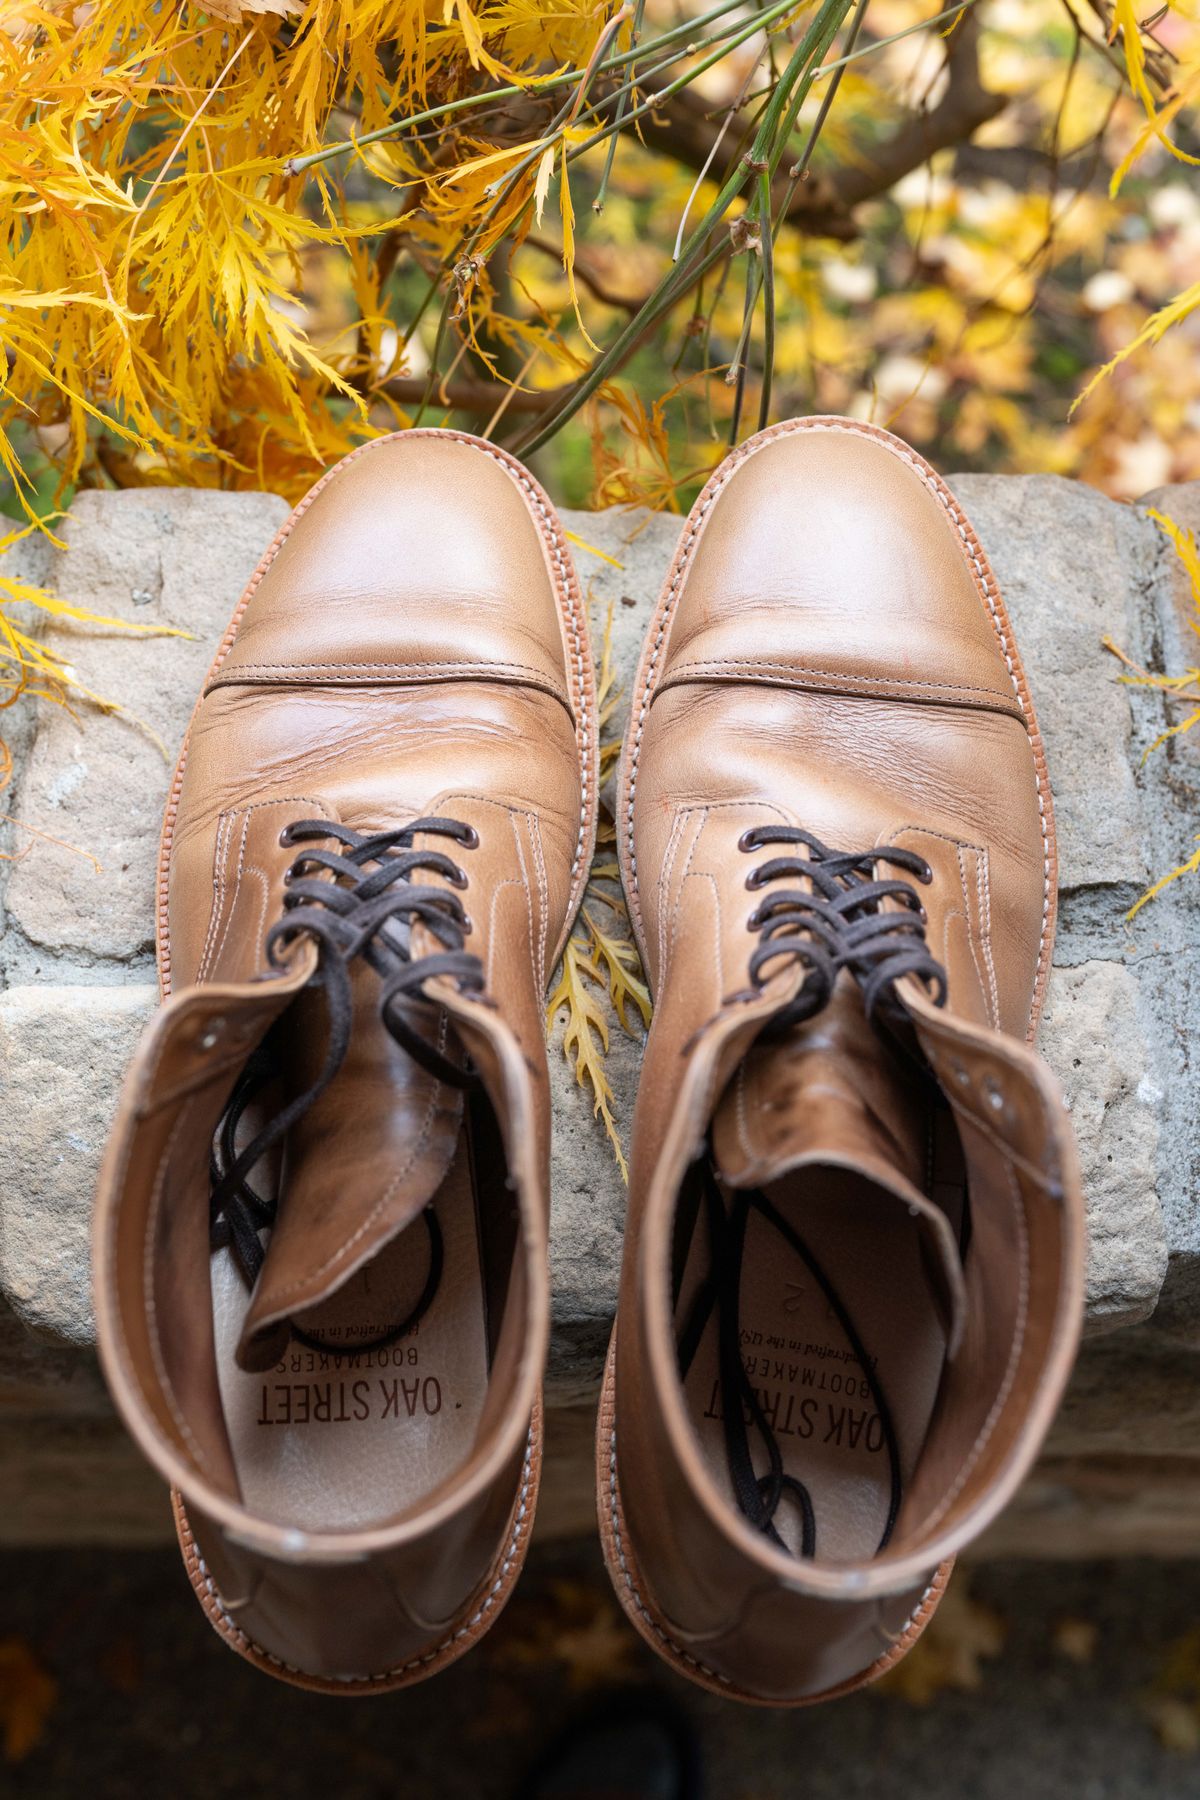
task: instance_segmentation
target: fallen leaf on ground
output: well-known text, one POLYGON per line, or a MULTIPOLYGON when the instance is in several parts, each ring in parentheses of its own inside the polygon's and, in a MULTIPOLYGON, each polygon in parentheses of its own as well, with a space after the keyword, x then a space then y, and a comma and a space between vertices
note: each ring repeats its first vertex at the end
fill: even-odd
POLYGON ((1166 1647, 1151 1690, 1141 1700, 1141 1708, 1165 1748, 1187 1755, 1200 1754, 1200 1627, 1170 1642, 1166 1647))
POLYGON ((1076 1617, 1064 1617, 1054 1627, 1052 1640, 1056 1651, 1072 1662, 1083 1665, 1093 1662, 1099 1639, 1099 1628, 1096 1622, 1076 1617))
POLYGON ((57 1702, 58 1686, 31 1646, 16 1636, 0 1639, 0 1720, 6 1761, 12 1764, 22 1761, 40 1742, 48 1719, 57 1702))
POLYGON ((973 1599, 965 1582, 951 1584, 927 1629, 905 1657, 875 1684, 873 1690, 901 1699, 914 1706, 927 1706, 943 1690, 977 1693, 983 1685, 983 1663, 999 1655, 1007 1635, 1006 1623, 997 1613, 973 1599))
POLYGON ((553 1582, 543 1603, 530 1616, 528 1629, 503 1641, 497 1648, 499 1661, 520 1666, 544 1666, 549 1659, 566 1666, 569 1685, 577 1691, 625 1680, 631 1673, 638 1640, 610 1598, 591 1584, 564 1579, 553 1582))

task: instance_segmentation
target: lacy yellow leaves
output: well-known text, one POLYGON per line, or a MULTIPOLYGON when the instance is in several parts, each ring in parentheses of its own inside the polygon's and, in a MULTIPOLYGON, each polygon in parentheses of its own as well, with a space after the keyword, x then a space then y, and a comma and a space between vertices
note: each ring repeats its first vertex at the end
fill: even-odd
MULTIPOLYGON (((1189 82, 1166 113, 1160 111, 1146 77, 1146 57, 1141 28, 1133 0, 1115 0, 1113 11, 1113 33, 1121 36, 1130 83, 1147 114, 1147 132, 1157 138, 1179 161, 1200 167, 1200 158, 1189 155, 1167 135, 1166 124, 1189 99, 1189 82)), ((1146 146, 1140 138, 1134 148, 1118 167, 1112 178, 1112 192, 1116 192, 1132 163, 1146 146)))
POLYGON ((215 17, 238 23, 247 18, 258 15, 297 16, 303 12, 305 0, 205 0, 205 10, 215 17))
MULTIPOLYGON (((0 467, 34 513, 14 430, 46 427, 61 446, 62 493, 104 454, 106 475, 126 481, 274 487, 294 496, 321 463, 398 418, 385 384, 404 355, 377 356, 386 321, 379 269, 357 247, 395 230, 395 204, 349 200, 338 178, 288 179, 287 165, 352 114, 365 134, 421 103, 525 67, 531 81, 545 78, 547 53, 587 56, 603 27, 602 8, 565 3, 541 35, 532 28, 547 9, 537 0, 496 7, 446 0, 432 29, 424 6, 385 0, 240 0, 150 8, 138 0, 90 0, 89 5, 9 8, 0 42, 0 467), (319 334, 307 291, 314 256, 338 260, 348 279, 351 328, 319 334)), ((477 174, 493 156, 506 168, 523 150, 465 140, 450 169, 431 165, 419 143, 382 152, 391 190, 436 189, 412 236, 434 262, 452 256, 483 205, 477 174), (445 174, 463 178, 455 193, 439 186, 445 174)), ((492 303, 491 283, 473 281, 467 329, 476 335, 492 303)), ((493 221, 501 236, 529 191, 524 181, 493 221)))
MULTIPOLYGON (((610 1042, 609 1020, 598 995, 605 994, 622 1032, 637 1041, 649 1025, 652 1006, 624 900, 617 887, 619 871, 608 850, 615 835, 610 815, 602 809, 597 838, 598 845, 581 914, 565 952, 559 979, 548 1004, 547 1023, 551 1029, 560 1014, 566 1012, 562 1048, 579 1084, 592 1088, 594 1116, 601 1118, 624 1180, 629 1176, 614 1110, 614 1094, 603 1064, 610 1042)), ((597 706, 601 747, 601 783, 605 782, 621 743, 606 736, 621 698, 615 679, 612 638, 614 613, 609 605, 602 634, 597 682, 597 706)))
POLYGON ((609 1028, 605 1013, 595 997, 594 988, 605 986, 605 976, 595 955, 586 942, 572 934, 565 949, 559 979, 547 1005, 547 1023, 551 1027, 561 1011, 567 1014, 563 1034, 563 1051, 580 1086, 588 1085, 593 1093, 593 1115, 601 1119, 624 1180, 628 1179, 627 1165, 613 1111, 613 1091, 603 1064, 609 1045, 609 1028))

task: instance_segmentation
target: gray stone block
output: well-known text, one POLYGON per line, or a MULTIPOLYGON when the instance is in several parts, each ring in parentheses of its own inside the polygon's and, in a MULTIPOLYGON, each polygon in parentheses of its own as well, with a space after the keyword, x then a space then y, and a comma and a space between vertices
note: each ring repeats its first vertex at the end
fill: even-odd
MULTIPOLYGON (((1027 1532, 1061 1543, 1067 1517, 1087 1517, 1098 1544, 1118 1540, 1094 1525, 1111 1460, 1200 1454, 1200 1359, 1200 1153, 1189 1035, 1200 913, 1200 883, 1182 884, 1128 925, 1123 914, 1151 877, 1187 853, 1200 810, 1189 745, 1140 761, 1167 715, 1160 697, 1124 686, 1105 635, 1152 668, 1187 648, 1177 573, 1160 534, 1138 512, 1058 479, 970 477, 955 482, 995 565, 1015 623, 1046 738, 1061 844, 1060 930, 1042 1043, 1075 1118, 1089 1208, 1088 1327, 1104 1334, 1154 1315, 1150 1324, 1086 1346, 1027 1532), (1075 1514, 1058 1501, 1082 1492, 1075 1514)), ((29 1423, 25 1463, 0 1486, 11 1507, 0 1530, 11 1541, 52 1541, 73 1531, 35 1508, 47 1474, 74 1468, 84 1488, 109 1484, 93 1534, 123 1542, 156 1535, 166 1519, 111 1423, 92 1358, 87 1234, 95 1173, 121 1072, 153 1001, 153 870, 169 759, 125 719, 41 709, 16 789, 18 816, 100 859, 102 869, 41 839, 8 874, 9 928, 0 946, 0 1062, 5 1102, 0 1138, 0 1288, 12 1310, 0 1318, 0 1396, 29 1423)), ((79 496, 68 529, 68 551, 29 567, 74 603, 139 623, 187 627, 194 637, 135 639, 94 628, 53 626, 49 638, 91 684, 149 724, 173 758, 206 666, 244 582, 285 512, 272 496, 149 491, 79 496)), ((626 1195, 590 1096, 575 1086, 555 1038, 551 1062, 554 1093, 552 1267, 556 1310, 549 1376, 548 1529, 583 1529, 590 1517, 590 1411, 615 1299, 626 1195)), ((623 696, 609 734, 620 733, 641 641, 681 528, 679 519, 618 513, 566 515, 598 645, 611 607, 614 679, 623 696)), ((612 1019, 608 1066, 619 1128, 627 1146, 641 1049, 612 1019)), ((1200 518, 1200 485, 1169 496, 1175 517, 1200 518)))
POLYGON ((132 984, 118 987, 21 986, 0 993, 0 1067, 4 1072, 4 1124, 0 1139, 0 1288, 16 1316, 31 1328, 68 1343, 87 1346, 95 1340, 90 1275, 90 1221, 95 1183, 121 1077, 158 995, 154 985, 132 984))
POLYGON ((1161 1094, 1148 1071, 1148 1050, 1138 1019, 1136 981, 1121 964, 1093 960, 1074 968, 1052 970, 1039 1047, 1063 1084, 1079 1148, 1088 1221, 1087 1320, 1094 1333, 1146 1318, 1152 1311, 1165 1276, 1168 1256, 1164 1223, 1155 1188, 1161 1094))
MULTIPOLYGON (((1130 756, 1133 729, 1129 692, 1120 682, 1121 665, 1101 647, 1106 635, 1136 654, 1141 632, 1135 599, 1156 551, 1139 516, 1084 485, 1048 476, 998 478, 973 475, 954 478, 953 487, 967 509, 996 574, 1020 645, 1047 748, 1057 823, 1060 891, 1117 888, 1132 901, 1145 885, 1147 872, 1137 789, 1130 756)), ((1122 908, 1114 899, 1114 930, 1122 908)))
POLYGON ((19 939, 5 948, 10 979, 37 974, 49 957, 70 959, 84 980, 105 960, 146 959, 153 951, 154 868, 169 776, 196 694, 238 597, 287 508, 270 495, 146 489, 119 493, 87 491, 77 496, 65 532, 67 548, 55 561, 53 575, 59 596, 76 606, 139 627, 139 635, 57 619, 45 628, 44 642, 76 667, 89 688, 122 708, 114 717, 42 705, 32 752, 22 778, 17 817, 61 843, 36 840, 36 850, 15 867, 8 886, 9 927, 19 939), (160 635, 165 629, 186 632, 186 637, 160 635))

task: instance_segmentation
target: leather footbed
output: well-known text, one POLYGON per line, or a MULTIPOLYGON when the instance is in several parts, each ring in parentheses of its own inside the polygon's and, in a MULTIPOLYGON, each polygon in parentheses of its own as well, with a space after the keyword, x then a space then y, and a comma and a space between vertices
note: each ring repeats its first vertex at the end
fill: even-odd
MULTIPOLYGON (((875 1556, 889 1515, 891 1464, 883 1422, 856 1351, 815 1276, 765 1216, 750 1211, 739 1291, 740 1348, 743 1364, 780 1449, 784 1472, 808 1489, 816 1526, 816 1560, 821 1564, 860 1563, 875 1556)), ((803 1240, 851 1322, 886 1403, 899 1447, 902 1490, 916 1467, 933 1415, 947 1348, 945 1318, 928 1277, 928 1238, 902 1201, 853 1171, 821 1164, 794 1171, 767 1185, 763 1192, 803 1240)), ((726 1446, 717 1313, 713 1310, 683 1384, 689 1415, 717 1486, 736 1506, 726 1446)), ((675 1317, 680 1332, 711 1260, 703 1216, 699 1213, 689 1239, 675 1317)), ((790 1551, 800 1554, 801 1514, 786 1495, 773 1522, 790 1551)), ((957 1236, 961 1227, 962 1194, 934 1171, 934 1192, 957 1236)), ((757 1473, 768 1468, 762 1445, 752 1424, 748 1439, 757 1473)), ((734 1191, 722 1184, 727 1205, 734 1191)))
POLYGON ((322 1351, 294 1338, 280 1362, 266 1374, 244 1372, 234 1358, 250 1296, 227 1251, 213 1256, 212 1277, 217 1364, 223 1405, 243 1502, 260 1515, 304 1530, 354 1529, 378 1525, 413 1508, 468 1460, 482 1414, 489 1369, 486 1300, 466 1132, 433 1204, 443 1239, 444 1267, 432 1304, 416 1325, 395 1343, 355 1356, 352 1346, 378 1339, 415 1308, 430 1266, 430 1236, 422 1220, 412 1223, 325 1302, 296 1318, 298 1327, 330 1348, 322 1351))

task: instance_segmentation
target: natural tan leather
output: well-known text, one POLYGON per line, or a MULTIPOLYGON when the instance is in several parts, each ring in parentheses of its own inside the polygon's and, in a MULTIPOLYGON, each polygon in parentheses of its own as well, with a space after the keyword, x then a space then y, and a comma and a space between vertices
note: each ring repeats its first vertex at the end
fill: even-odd
MULTIPOLYGON (((196 708, 170 794, 160 863, 159 960, 164 1000, 131 1067, 103 1167, 96 1217, 95 1276, 100 1352, 112 1390, 135 1440, 173 1486, 184 1558, 206 1613, 233 1647, 273 1674, 338 1693, 380 1690, 432 1673, 466 1649, 497 1616, 528 1543, 540 1455, 539 1398, 547 1341, 548 1101, 543 995, 583 891, 594 837, 597 777, 595 693, 584 608, 559 522, 526 470, 494 446, 455 432, 412 431, 369 442, 324 477, 281 529, 238 607, 196 708), (252 1297, 223 1249, 209 1256, 209 1143, 236 1076, 271 1023, 283 1018, 284 1090, 304 1090, 323 1054, 324 1008, 310 943, 268 969, 263 940, 282 909, 294 851, 279 834, 298 819, 333 820, 370 835, 428 816, 453 818, 478 834, 461 854, 470 937, 487 979, 479 996, 440 976, 425 990, 438 1005, 402 1002, 409 1025, 480 1075, 483 1109, 413 1061, 382 1025, 374 970, 354 964, 351 1049, 338 1075, 289 1136, 279 1171, 279 1212, 252 1297), (431 1198, 442 1221, 445 1269, 430 1312, 401 1343, 373 1355, 327 1355, 293 1338, 293 1321, 365 1336, 408 1310, 431 1255, 420 1219, 431 1198)), ((440 948, 418 922, 413 950, 440 948)))
POLYGON ((722 463, 692 511, 642 654, 622 764, 618 837, 627 896, 655 1001, 636 1112, 620 1301, 601 1409, 597 1465, 602 1536, 615 1588, 635 1626, 685 1675, 738 1698, 788 1705, 847 1690, 903 1655, 935 1607, 955 1552, 995 1516, 1029 1468, 1062 1391, 1079 1333, 1082 1285, 1083 1215, 1072 1133, 1054 1081, 1030 1047, 1049 969, 1056 889, 1052 810, 1043 752, 1025 678, 994 577, 961 507, 921 458, 890 434, 849 421, 816 417, 761 432, 722 463), (927 946, 949 977, 944 1009, 912 975, 896 984, 917 1052, 908 1056, 866 1023, 860 990, 844 971, 825 1010, 776 1041, 760 1034, 805 981, 796 959, 769 964, 760 990, 748 982, 753 895, 742 833, 771 823, 803 827, 838 851, 904 846, 928 861, 927 946), (715 1348, 705 1340, 681 1382, 675 1340, 705 1259, 685 1216, 690 1168, 710 1143, 724 1198, 758 1186, 807 1238, 857 1326, 896 1420, 904 1493, 892 1537, 878 1550, 887 1499, 866 1387, 816 1283, 764 1229, 749 1230, 740 1293, 741 1357, 752 1387, 779 1427, 787 1472, 809 1485, 816 1521, 816 1556, 775 1544, 738 1510, 724 1463, 715 1348))

